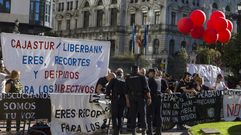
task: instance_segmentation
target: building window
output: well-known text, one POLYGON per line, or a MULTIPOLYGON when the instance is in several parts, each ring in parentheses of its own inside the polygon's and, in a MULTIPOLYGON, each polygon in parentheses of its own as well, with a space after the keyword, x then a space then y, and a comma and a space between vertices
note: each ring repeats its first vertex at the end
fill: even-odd
POLYGON ((182 41, 181 44, 181 48, 187 49, 186 48, 186 41, 182 41))
POLYGON ((146 12, 142 14, 142 24, 145 25, 147 24, 147 13, 146 12))
POLYGON ((169 42, 169 55, 173 55, 175 51, 175 40, 173 39, 172 38, 169 42))
POLYGON ((75 19, 75 29, 77 29, 78 25, 78 19, 75 19))
POLYGON ((83 25, 84 29, 85 28, 89 27, 89 20, 90 12, 88 11, 84 11, 84 17, 83 22, 84 20, 83 25))
POLYGON ((212 8, 214 9, 218 9, 218 5, 215 3, 213 3, 212 8))
POLYGON ((78 9, 78 0, 76 0, 75 5, 75 9, 78 9))
POLYGON ((158 39, 154 39, 153 44, 153 54, 158 54, 159 46, 159 40, 158 39))
POLYGON ((110 52, 110 56, 113 56, 115 52, 115 40, 110 40, 111 45, 110 52))
POLYGON ((98 6, 103 5, 103 4, 102 0, 99 0, 97 4, 98 6))
POLYGON ((60 31, 62 26, 62 22, 63 21, 59 20, 57 26, 57 30, 60 31))
POLYGON ((69 1, 68 3, 67 1, 67 10, 72 10, 73 8, 73 1, 69 1))
POLYGON ((30 24, 43 25, 44 25, 44 20, 45 14, 44 9, 45 11, 45 5, 44 1, 40 0, 31 0, 30 3, 30 19, 29 17, 30 21, 29 20, 30 24))
POLYGON ((103 26, 103 18, 104 14, 103 10, 97 10, 97 27, 99 27, 103 26))
POLYGON ((10 13, 11 5, 11 0, 0 0, 0 13, 10 13))
POLYGON ((67 5, 67 10, 69 10, 69 9, 70 5, 69 7, 70 3, 68 0, 67 5))
POLYGON ((159 24, 160 22, 160 12, 158 11, 159 12, 155 12, 155 24, 159 24))
POLYGON ((112 0, 111 3, 112 4, 117 4, 117 0, 112 0))
POLYGON ((183 17, 187 17, 187 13, 186 15, 184 12, 183 17))
POLYGON ((230 12, 231 10, 230 11, 230 6, 226 6, 225 10, 227 11, 225 12, 230 12))
POLYGON ((66 30, 70 30, 70 20, 66 20, 66 30))
POLYGON ((182 0, 183 5, 184 3, 186 1, 182 0))
POLYGON ((129 40, 129 53, 131 53, 132 49, 132 40, 129 40))
POLYGON ((87 0, 84 5, 84 7, 89 7, 89 2, 87 0))
POLYGON ((74 9, 73 8, 73 1, 71 1, 70 4, 70 10, 74 9))
POLYGON ((59 12, 64 10, 64 3, 58 3, 58 10, 59 12))
POLYGON ((46 22, 50 23, 50 17, 51 3, 48 1, 46 1, 45 10, 45 22, 46 22))
POLYGON ((116 8, 112 8, 111 11, 111 23, 110 21, 111 26, 116 26, 117 24, 117 14, 118 10, 116 8))
POLYGON ((135 23, 135 14, 131 14, 130 17, 130 25, 136 24, 135 23))
POLYGON ((171 25, 176 25, 176 13, 175 12, 171 12, 171 25))
POLYGON ((133 3, 134 1, 135 0, 130 0, 130 3, 133 3))
POLYGON ((135 0, 135 3, 138 3, 138 0, 135 0))
POLYGON ((61 11, 64 11, 64 2, 62 2, 61 5, 61 11))

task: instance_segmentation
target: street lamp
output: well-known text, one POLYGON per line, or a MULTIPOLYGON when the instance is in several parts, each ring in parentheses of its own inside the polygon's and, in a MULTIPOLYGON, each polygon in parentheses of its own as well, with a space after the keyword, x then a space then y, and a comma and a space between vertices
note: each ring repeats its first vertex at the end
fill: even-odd
POLYGON ((241 31, 241 23, 240 25, 241 21, 241 3, 238 3, 237 7, 238 9, 237 22, 237 33, 241 32, 240 29, 241 31))

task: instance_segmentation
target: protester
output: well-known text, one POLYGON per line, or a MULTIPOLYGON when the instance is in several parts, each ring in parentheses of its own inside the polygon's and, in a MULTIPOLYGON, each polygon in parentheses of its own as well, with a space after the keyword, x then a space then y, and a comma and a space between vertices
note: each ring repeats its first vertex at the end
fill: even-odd
POLYGON ((236 86, 236 89, 241 89, 241 82, 240 80, 236 86))
POLYGON ((201 92, 203 90, 209 90, 212 88, 207 87, 209 86, 204 85, 204 80, 199 74, 195 74, 195 76, 193 78, 194 88, 197 92, 201 92))
POLYGON ((6 68, 4 65, 3 60, 0 60, 0 94, 3 93, 5 93, 5 85, 7 77, 11 74, 10 73, 6 68))
POLYGON ((129 100, 125 87, 125 82, 124 78, 123 69, 119 68, 118 68, 116 72, 116 76, 118 77, 112 79, 107 86, 106 90, 106 94, 107 96, 111 96, 111 109, 112 119, 113 135, 119 135, 119 131, 120 132, 122 133, 123 129, 123 116, 125 104, 126 103, 129 108, 129 100))
POLYGON ((211 87, 212 89, 217 90, 225 90, 229 89, 224 82, 224 79, 222 75, 220 74, 218 74, 216 80, 216 81, 211 87))
POLYGON ((136 120, 137 114, 139 111, 140 115, 140 128, 142 128, 142 131, 141 131, 143 135, 145 134, 146 125, 145 120, 145 97, 147 101, 147 105, 150 105, 151 103, 151 99, 150 90, 148 86, 147 82, 144 76, 139 74, 139 70, 138 66, 132 66, 132 73, 127 77, 126 82, 126 88, 128 93, 130 104, 130 112, 131 118, 130 116, 131 122, 131 123, 130 127, 132 131, 132 135, 134 135, 136 134, 135 130, 136 126, 136 120))
MULTIPOLYGON (((20 71, 14 70, 13 70, 10 75, 10 78, 7 80, 5 88, 5 92, 8 93, 22 93, 23 87, 22 83, 20 81, 20 71)), ((22 116, 18 116, 21 114, 17 114, 16 121, 16 131, 19 131, 20 129, 20 117, 22 116)), ((7 129, 6 129, 8 133, 11 129, 11 121, 9 118, 7 121, 7 129)))
POLYGON ((14 70, 13 70, 10 75, 10 78, 6 81, 5 90, 6 93, 22 93, 23 87, 22 83, 20 81, 20 71, 14 70))
POLYGON ((109 69, 108 72, 107 76, 102 77, 98 79, 96 86, 95 91, 98 95, 102 93, 105 93, 106 91, 106 87, 108 83, 108 81, 109 83, 111 79, 115 78, 115 74, 111 73, 111 72, 109 69))

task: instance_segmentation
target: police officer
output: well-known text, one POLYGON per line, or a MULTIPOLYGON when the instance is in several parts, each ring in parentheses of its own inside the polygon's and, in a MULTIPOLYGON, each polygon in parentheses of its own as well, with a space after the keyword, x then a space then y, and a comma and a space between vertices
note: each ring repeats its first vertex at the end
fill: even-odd
POLYGON ((107 86, 106 90, 106 94, 107 96, 111 96, 111 109, 112 119, 113 131, 113 135, 119 135, 120 130, 122 133, 123 116, 125 104, 126 102, 128 107, 129 106, 129 102, 125 87, 125 82, 123 74, 123 69, 119 68, 118 68, 116 72, 116 78, 113 78, 109 83, 107 86))
POLYGON ((140 114, 140 128, 143 130, 141 131, 143 135, 145 134, 146 123, 145 122, 145 104, 146 104, 145 100, 147 100, 147 105, 150 105, 151 103, 151 99, 150 90, 148 86, 147 82, 144 76, 139 74, 138 72, 139 70, 138 66, 132 66, 132 72, 126 79, 126 88, 128 93, 130 104, 130 115, 131 123, 130 127, 132 131, 132 135, 134 135, 136 134, 135 130, 136 126, 136 119, 138 111, 140 114))
POLYGON ((154 126, 156 128, 155 133, 157 135, 161 135, 161 129, 162 125, 161 112, 162 108, 161 103, 161 93, 162 93, 168 89, 166 81, 161 78, 161 77, 156 74, 157 72, 153 69, 149 69, 148 76, 148 81, 149 87, 151 91, 152 103, 147 109, 147 120, 148 128, 147 133, 148 135, 152 135, 152 126, 154 126))

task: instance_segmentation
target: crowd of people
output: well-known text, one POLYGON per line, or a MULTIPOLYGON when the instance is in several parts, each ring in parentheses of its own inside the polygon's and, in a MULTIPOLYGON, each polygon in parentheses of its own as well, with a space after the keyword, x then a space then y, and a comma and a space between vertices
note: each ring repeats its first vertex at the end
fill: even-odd
MULTIPOLYGON (((127 116, 127 127, 132 133, 132 135, 136 135, 136 128, 143 134, 152 135, 154 131, 155 135, 161 135, 162 120, 161 115, 162 106, 161 97, 163 93, 171 94, 172 93, 187 93, 191 95, 195 95, 203 90, 223 90, 228 89, 223 80, 223 76, 219 73, 215 82, 210 86, 204 85, 204 80, 202 76, 196 73, 195 74, 191 74, 187 72, 184 73, 182 78, 178 82, 168 74, 164 73, 157 69, 150 69, 146 71, 145 67, 140 69, 138 66, 132 66, 131 73, 125 75, 123 69, 119 68, 114 72, 111 72, 109 69, 107 76, 101 77, 98 81, 96 85, 96 93, 99 94, 103 93, 110 97, 112 102, 111 107, 113 135, 118 135, 122 132, 123 128, 123 124, 124 114, 127 109, 128 111, 127 116), (138 119, 138 122, 135 121, 138 119)), ((176 129, 186 129, 186 127, 182 124, 178 124, 176 129)))
MULTIPOLYGON (((143 134, 152 135, 154 131, 155 135, 161 135, 162 120, 161 115, 162 106, 161 95, 164 93, 170 94, 178 92, 181 93, 187 93, 191 95, 195 95, 199 92, 203 90, 224 90, 228 89, 223 80, 224 80, 223 76, 219 73, 215 82, 210 86, 205 86, 203 77, 197 73, 193 74, 186 72, 184 73, 182 78, 178 81, 177 81, 170 75, 163 73, 159 70, 154 68, 147 70, 144 68, 139 69, 139 66, 132 66, 131 73, 129 74, 125 74, 122 68, 118 68, 114 73, 109 70, 107 75, 98 79, 95 90, 97 94, 105 93, 104 94, 111 99, 111 109, 112 119, 113 135, 118 135, 123 131, 123 127, 124 113, 126 113, 127 123, 127 127, 132 133, 134 135, 136 134, 136 127, 143 134), (135 121, 138 119, 138 122, 135 121)), ((0 76, 1 86, 2 93, 21 93, 23 89, 23 85, 20 81, 20 72, 16 70, 9 72, 5 67, 2 60, 0 62, 0 76)), ((7 120, 7 131, 11 131, 11 120, 7 120)), ((178 124, 176 129, 186 129, 182 124, 178 124)), ((17 130, 19 131, 20 121, 16 121, 17 130)))

